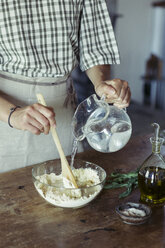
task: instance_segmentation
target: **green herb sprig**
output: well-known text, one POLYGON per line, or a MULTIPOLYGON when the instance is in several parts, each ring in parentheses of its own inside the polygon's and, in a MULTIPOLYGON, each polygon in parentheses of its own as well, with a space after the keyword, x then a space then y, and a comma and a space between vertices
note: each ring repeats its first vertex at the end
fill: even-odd
POLYGON ((127 188, 126 191, 125 191, 119 195, 119 198, 123 198, 129 195, 132 191, 134 189, 138 187, 138 173, 139 169, 135 170, 137 171, 134 171, 127 173, 114 172, 109 175, 106 181, 106 183, 104 187, 106 189, 113 189, 125 187, 127 188))

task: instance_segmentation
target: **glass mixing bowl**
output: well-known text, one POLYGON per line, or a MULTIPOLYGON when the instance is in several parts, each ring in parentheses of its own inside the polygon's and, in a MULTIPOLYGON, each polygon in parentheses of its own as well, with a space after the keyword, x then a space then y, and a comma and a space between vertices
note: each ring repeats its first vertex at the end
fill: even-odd
MULTIPOLYGON (((62 181, 56 179, 61 177, 61 164, 60 160, 53 160, 38 164, 34 165, 32 169, 32 176, 34 185, 37 191, 46 201, 55 206, 65 208, 79 208, 84 206, 96 198, 103 188, 106 178, 106 173, 104 169, 97 165, 86 161, 75 159, 73 166, 73 173, 79 188, 71 188, 73 187, 68 188, 64 187, 62 181), (82 174, 80 175, 74 174, 74 169, 82 174), (82 175, 86 169, 86 173, 87 172, 83 178, 82 175), (93 185, 91 187, 91 181, 93 181, 93 185), (88 185, 84 184, 84 182, 88 182, 88 185), (57 177, 54 181, 54 176, 57 177)), ((68 158, 69 164, 71 162, 68 158)))

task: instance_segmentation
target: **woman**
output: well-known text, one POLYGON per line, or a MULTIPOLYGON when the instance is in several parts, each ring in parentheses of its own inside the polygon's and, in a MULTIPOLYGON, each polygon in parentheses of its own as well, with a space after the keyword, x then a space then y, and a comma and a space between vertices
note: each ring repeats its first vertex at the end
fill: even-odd
POLYGON ((131 94, 127 82, 118 79, 110 80, 110 64, 119 64, 119 54, 105 0, 66 0, 52 0, 12 1, 6 0, 2 2, 0 12, 0 142, 0 172, 2 172, 59 157, 51 136, 49 133, 50 127, 55 125, 55 114, 57 123, 57 130, 65 155, 71 154, 71 150, 73 137, 71 130, 71 121, 74 110, 69 103, 66 109, 63 104, 67 96, 67 90, 70 79, 70 75, 75 66, 79 63, 82 71, 86 71, 87 75, 94 85, 95 91, 100 96, 105 93, 108 102, 113 103, 120 108, 128 106, 131 94), (37 103, 36 93, 42 93, 49 107, 45 107, 37 103))

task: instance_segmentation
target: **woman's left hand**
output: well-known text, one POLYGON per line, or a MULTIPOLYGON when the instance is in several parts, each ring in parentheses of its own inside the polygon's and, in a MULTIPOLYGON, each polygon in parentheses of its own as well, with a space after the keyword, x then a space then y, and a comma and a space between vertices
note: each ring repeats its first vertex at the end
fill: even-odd
POLYGON ((95 87, 96 94, 101 97, 105 94, 106 100, 108 103, 112 103, 116 106, 120 108, 124 108, 129 106, 131 97, 131 92, 129 87, 128 82, 120 79, 115 79, 111 80, 107 80, 102 82, 95 87))

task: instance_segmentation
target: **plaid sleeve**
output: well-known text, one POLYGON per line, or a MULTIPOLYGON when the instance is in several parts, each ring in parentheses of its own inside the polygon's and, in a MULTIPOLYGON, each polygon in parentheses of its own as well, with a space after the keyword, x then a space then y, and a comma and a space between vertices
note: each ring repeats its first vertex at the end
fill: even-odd
POLYGON ((96 65, 107 64, 119 64, 120 62, 119 53, 114 33, 109 14, 105 0, 85 0, 84 5, 82 11, 80 26, 79 43, 79 61, 81 70, 84 71, 96 65))

